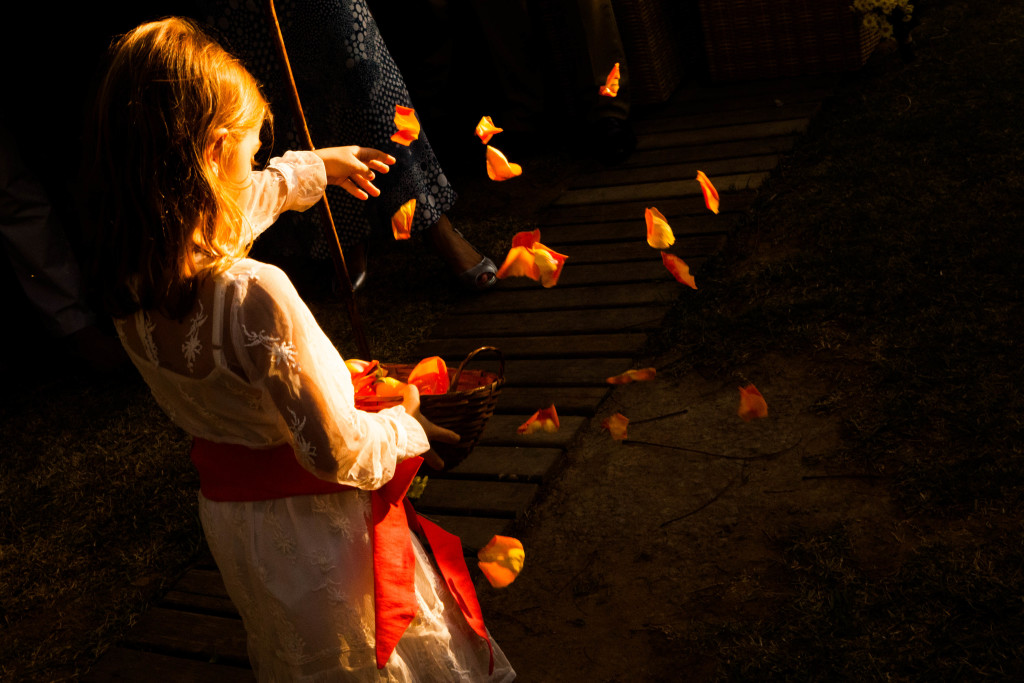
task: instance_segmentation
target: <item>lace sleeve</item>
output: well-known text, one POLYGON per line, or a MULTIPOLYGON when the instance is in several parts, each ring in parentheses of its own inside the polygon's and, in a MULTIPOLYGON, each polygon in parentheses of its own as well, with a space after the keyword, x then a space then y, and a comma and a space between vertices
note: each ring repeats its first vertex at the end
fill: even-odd
POLYGON ((304 211, 317 202, 323 194, 327 184, 326 170, 320 157, 311 151, 288 151, 283 156, 271 159, 266 170, 251 173, 252 183, 243 199, 244 210, 252 226, 254 239, 263 232, 286 210, 304 211))
POLYGON ((284 273, 274 266, 262 265, 241 283, 233 308, 231 328, 236 353, 251 383, 266 388, 272 397, 300 463, 319 478, 368 490, 382 487, 393 475, 397 462, 426 451, 429 445, 421 426, 398 405, 375 414, 356 409, 350 374, 337 350, 322 331, 284 273))

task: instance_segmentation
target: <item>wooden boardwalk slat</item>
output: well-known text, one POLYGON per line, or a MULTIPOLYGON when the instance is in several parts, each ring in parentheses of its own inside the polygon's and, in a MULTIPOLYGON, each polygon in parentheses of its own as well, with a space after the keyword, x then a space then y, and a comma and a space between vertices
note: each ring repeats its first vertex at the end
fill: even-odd
POLYGON ((220 574, 216 569, 209 569, 191 568, 175 584, 175 590, 198 595, 227 598, 227 592, 220 574))
MULTIPOLYGON (((556 206, 572 206, 620 202, 632 200, 641 200, 654 201, 664 199, 702 195, 702 191, 698 182, 694 179, 641 183, 618 186, 608 186, 568 190, 552 203, 556 206)), ((756 189, 768 175, 765 171, 712 178, 713 184, 720 193, 738 192, 756 189)))
POLYGON ((95 667, 81 679, 85 683, 114 682, 137 683, 141 682, 150 683, 253 683, 255 679, 252 670, 247 666, 229 666, 207 661, 201 661, 115 646, 106 652, 95 667))
POLYGON ((228 617, 238 617, 237 610, 228 596, 217 597, 184 592, 172 589, 159 602, 160 606, 171 609, 228 617))
POLYGON ((677 116, 646 119, 635 124, 634 129, 638 135, 657 134, 681 130, 692 130, 729 125, 739 125, 803 119, 812 117, 820 107, 820 103, 815 101, 783 103, 782 106, 776 106, 774 101, 766 100, 761 105, 724 111, 703 111, 677 116))
MULTIPOLYGON (((622 264, 628 268, 639 262, 652 261, 658 265, 663 265, 659 251, 649 246, 645 240, 627 244, 621 243, 615 244, 585 245, 570 249, 572 258, 576 259, 576 265, 609 264, 622 264)), ((689 235, 685 233, 677 233, 674 245, 669 249, 672 253, 683 254, 690 258, 709 256, 717 253, 726 243, 728 232, 723 226, 731 225, 729 219, 724 219, 719 224, 723 228, 715 233, 699 235, 689 235)), ((673 222, 683 226, 688 220, 684 217, 673 222)), ((645 286, 654 287, 653 283, 639 283, 645 286)), ((641 224, 640 229, 645 231, 645 226, 641 224)))
MULTIPOLYGON (((576 206, 554 205, 538 214, 541 230, 547 225, 554 225, 574 223, 595 223, 600 221, 643 220, 644 210, 651 203, 640 201, 626 201, 622 202, 576 206)), ((703 215, 708 213, 702 196, 690 196, 658 202, 658 209, 668 218, 676 216, 703 215)), ((721 195, 721 216, 728 213, 745 211, 753 201, 755 193, 751 191, 721 195)))
MULTIPOLYGON (((477 551, 488 543, 494 535, 506 535, 512 520, 505 518, 498 518, 478 516, 466 516, 435 514, 423 514, 427 518, 441 526, 445 530, 456 535, 461 539, 464 553, 469 560, 467 565, 472 575, 476 570, 475 558, 477 551)), ((433 482, 428 483, 428 489, 433 482)))
POLYGON ((559 415, 572 415, 593 416, 597 407, 610 390, 610 386, 589 386, 585 387, 573 386, 528 386, 503 388, 494 411, 498 414, 528 414, 554 403, 559 415))
MULTIPOLYGON (((651 260, 620 265, 615 267, 610 267, 606 264, 576 264, 567 262, 557 285, 559 289, 575 287, 588 287, 606 284, 640 282, 664 281, 672 278, 660 261, 651 260)), ((500 281, 495 291, 507 289, 525 289, 543 292, 544 290, 540 284, 527 278, 510 278, 500 281)), ((569 329, 563 333, 572 333, 569 329)))
MULTIPOLYGON (((506 362, 505 369, 506 388, 521 386, 544 388, 564 386, 605 386, 607 377, 623 372, 633 366, 632 356, 618 358, 583 358, 514 360, 506 362)), ((480 362, 477 367, 496 373, 499 367, 495 361, 480 362)), ((538 405, 534 410, 543 406, 538 405)))
MULTIPOLYGON (((556 287, 544 291, 528 290, 498 290, 485 297, 479 297, 461 308, 457 314, 462 315, 471 313, 504 312, 515 313, 529 311, 567 309, 578 307, 592 307, 596 305, 621 306, 653 304, 671 304, 678 296, 678 287, 672 282, 656 282, 615 285, 560 289, 556 287)), ((649 258, 658 253, 644 242, 637 252, 649 258)), ((653 256, 661 264, 660 256, 653 256)), ((605 252, 616 251, 606 248, 605 252)))
MULTIPOLYGON (((545 479, 556 465, 562 456, 564 451, 554 448, 490 447, 476 447, 464 461, 450 471, 444 473, 442 477, 453 478, 461 478, 492 479, 504 481, 520 481, 536 483, 545 479)), ((428 476, 434 477, 426 470, 428 476)))
MULTIPOLYGON (((506 359, 557 357, 633 356, 646 343, 647 335, 643 333, 613 333, 609 334, 583 334, 552 336, 506 337, 498 335, 461 338, 448 338, 426 339, 415 346, 415 357, 442 356, 450 365, 459 363, 471 351, 482 346, 495 346, 501 350, 506 359)), ((469 367, 475 367, 474 360, 469 367)))
POLYGON ((645 331, 657 328, 668 310, 668 306, 644 306, 640 307, 610 308, 602 309, 602 315, 594 315, 593 311, 579 310, 551 312, 543 311, 527 314, 487 313, 452 316, 445 326, 445 334, 452 338, 486 335, 503 336, 534 336, 544 334, 591 334, 626 331, 645 331))
POLYGON ((809 121, 806 117, 761 123, 746 124, 677 131, 637 136, 637 150, 694 145, 725 141, 731 141, 800 134, 806 131, 809 121))
MULTIPOLYGON (((608 221, 588 223, 576 223, 543 226, 541 242, 559 252, 577 245, 618 243, 637 236, 646 243, 646 230, 643 213, 639 217, 635 216, 627 220, 608 221)), ((701 215, 682 217, 686 219, 672 226, 677 239, 690 235, 720 234, 727 225, 728 213, 720 216, 706 212, 701 215)), ((671 216, 663 212, 667 219, 672 220, 676 216, 671 216)))
POLYGON ((559 416, 561 428, 557 431, 552 433, 542 431, 523 435, 517 434, 517 428, 527 420, 533 413, 526 413, 518 415, 495 414, 490 418, 477 446, 500 446, 554 448, 564 449, 572 442, 578 429, 587 422, 588 418, 576 416, 559 416))
POLYGON ((198 614, 159 607, 154 607, 145 613, 125 640, 125 644, 140 649, 147 648, 167 654, 173 654, 193 659, 203 659, 238 665, 247 665, 246 637, 241 620, 215 616, 198 614))
POLYGON ((428 483, 422 495, 413 503, 416 510, 425 513, 513 519, 532 502, 539 489, 538 484, 528 483, 430 478, 429 471, 424 471, 428 478, 428 483))
POLYGON ((717 176, 725 176, 774 170, 781 158, 780 154, 767 154, 763 155, 706 161, 700 160, 683 163, 674 163, 636 168, 615 168, 605 169, 579 176, 569 187, 575 189, 614 186, 691 178, 696 178, 697 171, 701 170, 715 182, 717 176))
POLYGON ((726 161, 737 158, 785 153, 791 150, 797 138, 796 134, 755 140, 729 141, 679 146, 669 146, 636 151, 620 168, 643 168, 666 164, 681 163, 698 163, 705 164, 711 161, 720 160, 726 161))

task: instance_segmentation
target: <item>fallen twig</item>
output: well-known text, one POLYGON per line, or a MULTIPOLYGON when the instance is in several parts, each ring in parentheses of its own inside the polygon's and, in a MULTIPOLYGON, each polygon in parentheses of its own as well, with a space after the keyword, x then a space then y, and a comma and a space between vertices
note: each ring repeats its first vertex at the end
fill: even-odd
POLYGON ((802 441, 802 437, 797 442, 792 445, 775 452, 750 456, 733 456, 681 446, 628 439, 622 441, 623 445, 642 445, 679 450, 692 453, 729 460, 748 461, 771 459, 787 452, 799 445, 802 441))
POLYGON ((742 471, 735 476, 719 491, 711 498, 696 508, 684 514, 659 524, 659 528, 664 528, 668 525, 686 518, 699 512, 715 502, 741 478, 742 471))

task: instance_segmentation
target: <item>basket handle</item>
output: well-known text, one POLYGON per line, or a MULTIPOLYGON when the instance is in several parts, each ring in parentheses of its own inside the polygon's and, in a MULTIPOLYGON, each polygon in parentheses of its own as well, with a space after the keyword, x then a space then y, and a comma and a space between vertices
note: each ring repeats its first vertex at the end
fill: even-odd
POLYGON ((504 356, 499 348, 492 346, 482 346, 469 353, 463 361, 459 365, 454 376, 451 380, 448 393, 455 391, 464 368, 468 362, 481 352, 490 351, 498 355, 500 363, 499 374, 499 378, 504 378, 505 362, 504 356))

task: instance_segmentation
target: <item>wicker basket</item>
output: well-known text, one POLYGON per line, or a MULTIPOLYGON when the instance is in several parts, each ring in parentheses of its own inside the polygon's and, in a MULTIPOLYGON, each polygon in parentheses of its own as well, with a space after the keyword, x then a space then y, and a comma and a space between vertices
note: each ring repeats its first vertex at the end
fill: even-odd
POLYGON ((852 71, 864 65, 879 40, 878 32, 865 28, 859 18, 850 8, 851 0, 699 0, 709 74, 713 81, 747 80, 788 77, 852 71))
MULTIPOLYGON (((434 444, 433 448, 445 462, 445 470, 450 470, 462 462, 474 448, 495 408, 504 380, 504 356, 497 347, 485 346, 470 352, 460 364, 452 377, 448 392, 444 394, 421 394, 421 413, 437 425, 453 430, 462 437, 458 444, 434 444), (466 365, 479 354, 490 351, 498 356, 500 364, 498 373, 475 369, 466 369, 466 365)), ((360 409, 373 412, 401 404, 402 397, 356 396, 356 406, 360 409)), ((411 364, 385 364, 389 376, 405 381, 415 365, 411 364)))

